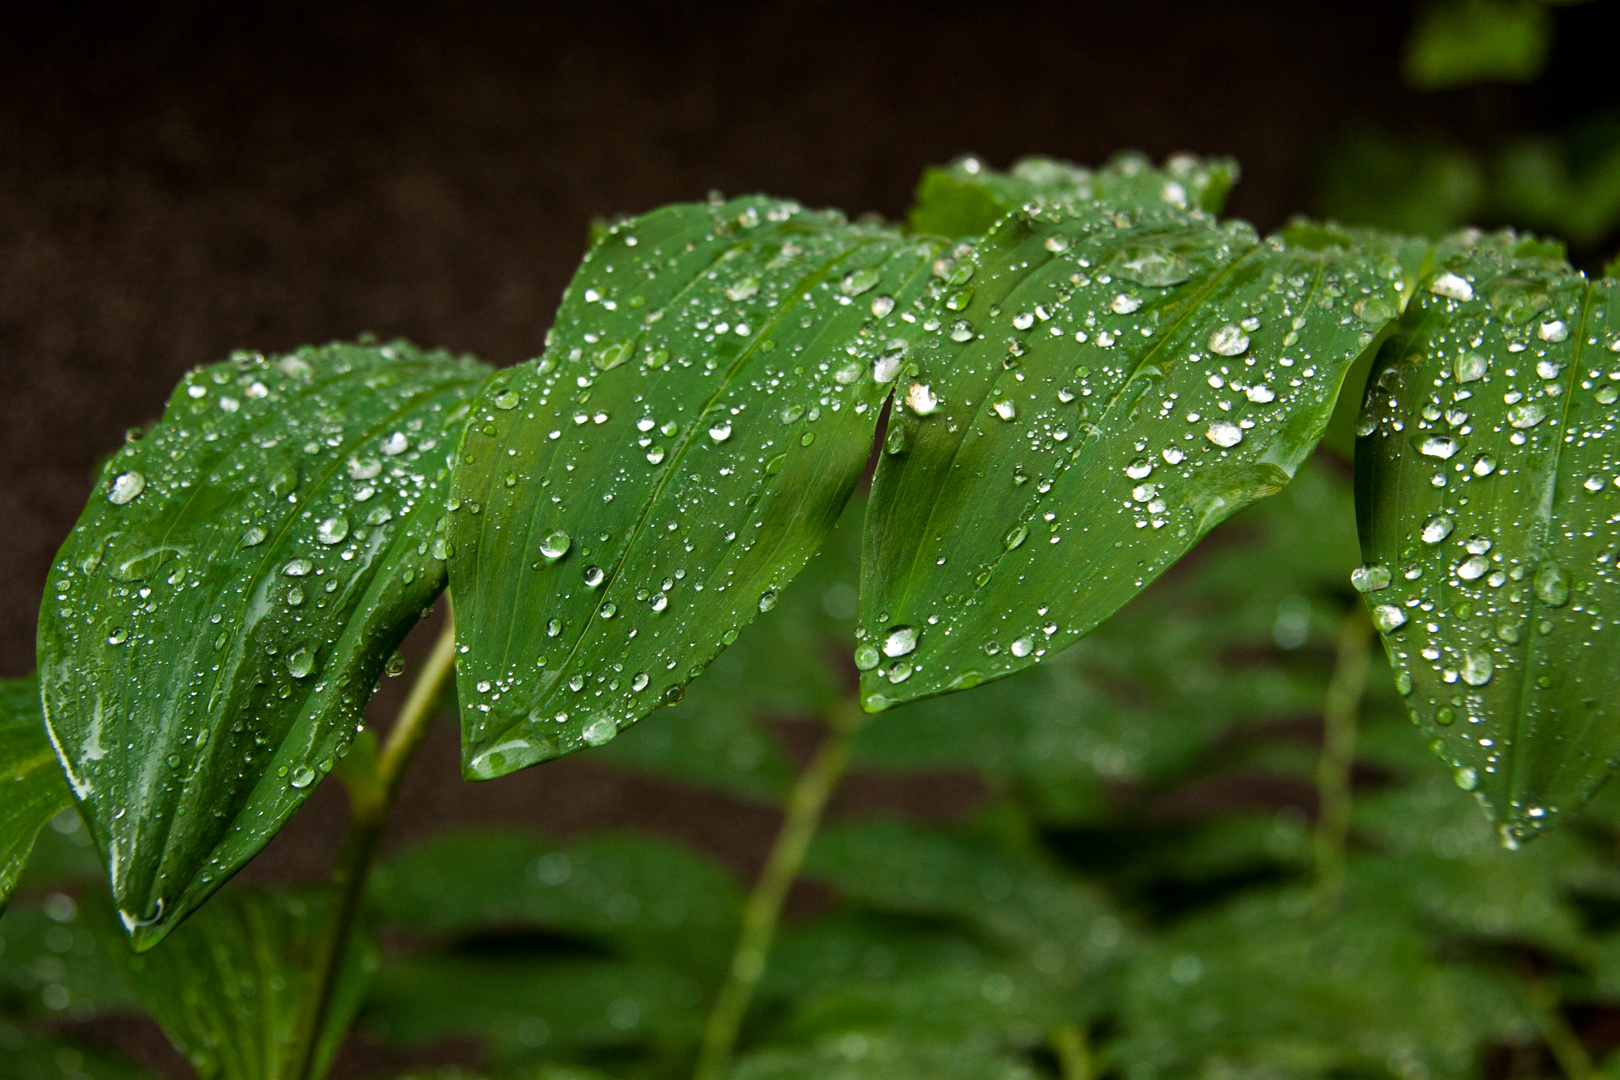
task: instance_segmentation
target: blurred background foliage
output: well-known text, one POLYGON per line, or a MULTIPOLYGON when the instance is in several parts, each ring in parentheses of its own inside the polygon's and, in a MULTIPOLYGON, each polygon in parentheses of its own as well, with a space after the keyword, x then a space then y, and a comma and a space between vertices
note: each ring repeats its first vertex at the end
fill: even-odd
MULTIPOLYGON (((984 1078, 1287 1080, 1297 1077, 1516 1078, 1620 1076, 1620 792, 1608 790, 1560 830, 1510 854, 1412 729, 1381 657, 1375 656, 1357 710, 1349 827, 1342 840, 1323 832, 1323 705, 1359 605, 1347 579, 1358 561, 1348 463, 1324 450, 1283 493, 1227 522, 1154 586, 1078 646, 1013 679, 885 713, 858 736, 856 781, 877 788, 935 775, 954 777, 965 811, 941 822, 869 813, 838 815, 817 840, 745 1028, 737 1080, 984 1078)), ((345 1006, 358 1020, 332 1075, 421 1080, 648 1080, 689 1075, 705 1012, 727 966, 748 882, 700 847, 642 831, 592 830, 560 839, 531 828, 458 826, 396 848, 371 884, 367 939, 345 972, 345 1006)), ((85 830, 70 811, 45 832, 17 900, 0 920, 0 1080, 105 1080, 276 1075, 228 1060, 222 1014, 275 1034, 305 905, 320 899, 237 885, 142 964, 132 964, 107 916, 85 830), (252 941, 253 966, 219 963, 202 989, 170 995, 159 971, 180 952, 224 958, 231 933, 252 941), (167 1051, 141 1004, 161 1018, 182 1053, 167 1051)), ((752 805, 778 806, 818 736, 815 722, 851 691, 860 501, 806 572, 673 707, 584 756, 601 767, 752 805)), ((1598 270, 1620 239, 1620 112, 1595 107, 1543 132, 1487 128, 1488 138, 1360 125, 1322 147, 1316 177, 1318 212, 1341 221, 1436 235, 1466 223, 1515 225, 1563 240, 1577 265, 1598 270)), ((1485 84, 1535 88, 1554 62, 1571 5, 1525 0, 1428 0, 1412 18, 1401 71, 1413 92, 1443 96, 1485 84)))

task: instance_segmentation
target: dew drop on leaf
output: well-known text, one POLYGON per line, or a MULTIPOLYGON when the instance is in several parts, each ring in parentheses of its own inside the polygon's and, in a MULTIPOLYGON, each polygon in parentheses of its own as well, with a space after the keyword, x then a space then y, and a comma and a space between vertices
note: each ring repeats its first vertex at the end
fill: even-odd
POLYGON ((559 529, 548 533, 539 543, 539 552, 548 560, 554 561, 562 558, 569 550, 571 546, 571 536, 566 532, 559 529))
POLYGON ((910 654, 916 649, 919 635, 915 627, 901 626, 891 629, 885 638, 882 647, 883 654, 891 658, 901 657, 910 654))
POLYGON ((135 499, 143 490, 146 482, 143 474, 137 471, 130 471, 121 474, 114 479, 108 491, 107 500, 116 505, 124 505, 135 499))

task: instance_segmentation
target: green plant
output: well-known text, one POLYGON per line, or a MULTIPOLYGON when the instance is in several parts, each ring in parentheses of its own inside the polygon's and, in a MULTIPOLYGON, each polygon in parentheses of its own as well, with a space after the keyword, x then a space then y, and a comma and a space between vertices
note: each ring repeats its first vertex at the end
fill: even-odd
POLYGON ((1269 239, 1214 216, 1237 172, 1230 162, 1122 157, 1095 171, 1035 159, 998 174, 969 159, 926 175, 907 226, 861 223, 762 196, 671 206, 606 229, 583 260, 540 358, 511 369, 374 342, 232 358, 183 379, 160 423, 115 453, 51 573, 39 628, 39 679, 5 684, 0 886, 31 898, 0 922, 0 985, 13 995, 0 1038, 23 1076, 80 1075, 90 1058, 31 1016, 146 1006, 202 1075, 304 1079, 323 1074, 353 1017, 383 1042, 474 1033, 502 1076, 1001 1076, 1183 1073, 1471 1075, 1488 1053, 1549 1053, 1573 1080, 1595 1067, 1563 1006, 1612 1000, 1617 856, 1614 811, 1588 802, 1620 750, 1612 687, 1616 463, 1607 448, 1620 389, 1611 279, 1587 280, 1544 240, 1469 230, 1435 241, 1298 221, 1269 239), (604 836, 561 847, 524 833, 471 833, 374 862, 384 824, 453 673, 466 776, 485 781, 586 748, 612 763, 787 806, 776 848, 751 895, 696 853, 644 838, 604 836), (850 766, 972 769, 996 794, 972 821, 948 829, 862 820, 818 828, 830 794, 850 766), (331 772, 349 789, 350 830, 328 885, 294 892, 219 891, 331 772), (1179 818, 1160 804, 1207 774, 1256 769, 1315 793, 1319 824, 1285 808, 1179 818), (391 730, 361 728, 362 710, 392 653, 447 585, 456 606, 391 730), (825 719, 827 739, 796 780, 761 720, 762 707, 825 719), (787 888, 804 871, 844 897, 829 915, 776 932, 787 888), (1325 713, 1321 752, 1262 722, 1325 713), (404 929, 418 947, 379 954, 365 927, 404 929), (1510 848, 1579 810, 1579 824, 1512 856, 1510 848), (111 896, 58 884, 82 878, 96 854, 111 896), (1450 782, 1400 727, 1404 713, 1424 731, 1450 782), (877 467, 858 522, 847 511, 871 456, 877 467), (1352 800, 1356 761, 1376 769, 1377 791, 1352 800), (842 640, 847 672, 810 645, 842 640), (1355 509, 1338 459, 1354 445, 1355 509), (1368 654, 1375 625, 1394 677, 1368 654))

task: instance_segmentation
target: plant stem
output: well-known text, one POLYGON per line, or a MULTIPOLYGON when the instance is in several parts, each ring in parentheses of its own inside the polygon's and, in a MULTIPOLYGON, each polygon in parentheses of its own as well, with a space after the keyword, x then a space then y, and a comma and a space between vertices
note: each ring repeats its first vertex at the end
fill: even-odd
POLYGON ((1351 778, 1357 731, 1357 715, 1365 687, 1369 663, 1371 623, 1359 603, 1340 622, 1334 667, 1324 705, 1324 742, 1318 765, 1317 783, 1319 804, 1314 853, 1318 902, 1322 910, 1331 911, 1339 905, 1344 889, 1346 843, 1351 821, 1351 778))
POLYGON ((1049 1042, 1058 1059, 1062 1080, 1093 1080, 1094 1073, 1093 1062, 1084 1026, 1074 1023, 1056 1024, 1049 1034, 1049 1042))
POLYGON ((724 985, 720 989, 705 1026, 693 1080, 720 1080, 729 1066, 743 1019, 762 976, 785 898, 803 864, 829 798, 847 767, 852 737, 868 719, 853 698, 842 705, 829 720, 830 735, 795 784, 789 796, 784 819, 759 878, 745 903, 738 938, 724 985))
POLYGON ((330 877, 336 896, 329 902, 308 974, 313 993, 305 993, 293 1047, 291 1080, 314 1080, 319 1046, 358 914, 375 851, 398 795, 405 772, 426 736, 446 683, 453 673, 455 649, 453 612, 418 675, 377 759, 375 773, 364 783, 351 785, 351 820, 330 877))
POLYGON ((1567 1080, 1588 1080, 1594 1069, 1591 1057, 1577 1035, 1570 1027, 1560 1007, 1557 995, 1545 979, 1536 978, 1527 986, 1526 995, 1530 1008, 1544 1041, 1567 1080))

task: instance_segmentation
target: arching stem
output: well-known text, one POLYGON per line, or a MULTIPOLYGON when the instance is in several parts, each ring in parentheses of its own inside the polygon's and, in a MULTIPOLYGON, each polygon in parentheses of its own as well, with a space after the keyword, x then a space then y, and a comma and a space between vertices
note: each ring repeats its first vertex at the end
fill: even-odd
POLYGON ((1357 716, 1365 688, 1370 658, 1371 622, 1359 603, 1341 619, 1333 671, 1324 705, 1324 741, 1318 764, 1317 782, 1319 806, 1314 853, 1318 905, 1325 912, 1336 910, 1343 896, 1347 842, 1352 812, 1351 782, 1357 731, 1357 716))

